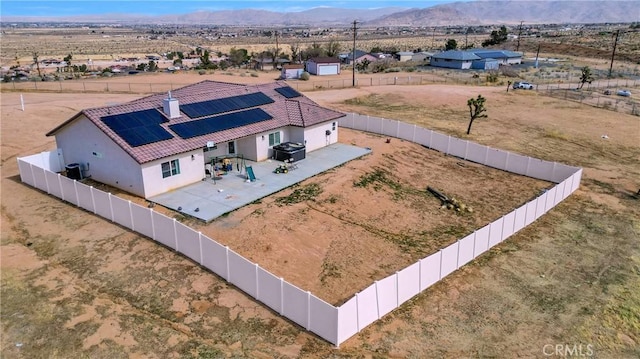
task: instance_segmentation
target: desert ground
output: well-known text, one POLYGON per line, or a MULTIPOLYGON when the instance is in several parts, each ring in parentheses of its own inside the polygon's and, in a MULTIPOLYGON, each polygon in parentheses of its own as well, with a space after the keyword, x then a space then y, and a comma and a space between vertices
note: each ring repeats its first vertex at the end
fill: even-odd
MULTIPOLYGON (((306 92, 307 96, 324 106, 410 122, 490 146, 585 168, 581 188, 544 217, 336 348, 283 318, 184 257, 120 227, 21 183, 15 158, 55 148, 54 139, 43 134, 82 109, 135 99, 137 94, 24 93, 25 111, 20 110, 20 93, 2 92, 1 294, 2 328, 1 353, 4 358, 213 358, 221 357, 280 358, 377 358, 544 357, 549 345, 591 349, 597 358, 628 358, 640 356, 640 200, 634 195, 640 188, 640 122, 638 117, 545 96, 536 92, 504 91, 504 86, 425 85, 421 86, 386 86, 306 92), (487 98, 488 118, 475 121, 470 135, 465 134, 468 118, 467 99, 480 93, 487 98)), ((373 148, 374 153, 237 211, 207 226, 184 219, 265 266, 336 304, 364 286, 430 252, 435 241, 445 243, 527 200, 549 184, 480 167, 393 138, 389 144, 382 137, 341 129, 340 141, 373 148), (439 201, 424 194, 425 185, 433 185, 475 207, 472 214, 461 216, 439 209, 439 201), (281 235, 282 227, 303 245, 303 256, 316 253, 303 263, 290 259, 301 249, 281 235), (307 188, 314 194, 300 203, 291 203, 293 190, 307 188), (316 231, 326 233, 313 241, 302 234, 316 231), (365 187, 353 186, 364 178, 377 178, 365 187), (242 241, 249 233, 256 241, 242 241), (301 224, 286 219, 305 218, 301 224)), ((145 81, 187 83, 206 79, 226 81, 272 81, 272 74, 255 77, 168 74, 140 77, 145 81)))

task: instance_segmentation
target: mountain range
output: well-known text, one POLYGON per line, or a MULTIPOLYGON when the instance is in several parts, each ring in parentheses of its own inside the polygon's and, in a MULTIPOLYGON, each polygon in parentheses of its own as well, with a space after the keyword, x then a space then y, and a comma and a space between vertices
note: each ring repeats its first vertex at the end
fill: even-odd
POLYGON ((255 26, 347 26, 355 20, 363 26, 389 27, 394 26, 435 26, 501 24, 518 23, 522 21, 527 23, 618 23, 637 22, 640 18, 640 0, 616 1, 583 1, 579 0, 559 1, 540 0, 536 1, 504 0, 502 1, 473 1, 449 3, 425 8, 408 8, 390 7, 375 9, 349 9, 321 7, 299 12, 278 12, 252 9, 217 11, 200 11, 184 14, 149 16, 116 13, 111 14, 65 17, 29 17, 3 16, 1 22, 55 22, 145 24, 204 25, 255 26))

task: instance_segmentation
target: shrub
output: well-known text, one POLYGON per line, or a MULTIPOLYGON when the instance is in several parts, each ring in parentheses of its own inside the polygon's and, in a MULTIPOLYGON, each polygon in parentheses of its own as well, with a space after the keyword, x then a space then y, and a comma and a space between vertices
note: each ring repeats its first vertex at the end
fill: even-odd
POLYGON ((251 73, 250 76, 253 77, 258 77, 260 76, 256 73, 251 73))
POLYGON ((306 71, 302 73, 299 78, 300 80, 307 81, 310 79, 310 74, 306 71))
POLYGON ((204 75, 206 74, 206 70, 202 69, 200 69, 199 71, 198 69, 198 74, 200 75, 204 75))

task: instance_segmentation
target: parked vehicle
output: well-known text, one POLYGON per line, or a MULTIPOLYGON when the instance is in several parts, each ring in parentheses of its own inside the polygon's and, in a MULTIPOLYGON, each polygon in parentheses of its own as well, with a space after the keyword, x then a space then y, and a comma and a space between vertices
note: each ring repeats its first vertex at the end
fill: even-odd
POLYGON ((631 92, 628 90, 621 89, 617 91, 617 95, 626 97, 630 97, 631 96, 631 92))
POLYGON ((515 82, 513 85, 513 89, 527 89, 532 90, 534 89, 534 85, 528 82, 515 82))

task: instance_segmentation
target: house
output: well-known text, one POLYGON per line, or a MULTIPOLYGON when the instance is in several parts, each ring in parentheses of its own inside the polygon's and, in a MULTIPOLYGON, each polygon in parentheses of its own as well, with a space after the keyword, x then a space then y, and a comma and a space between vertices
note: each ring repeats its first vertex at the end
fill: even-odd
POLYGON ((280 79, 298 79, 300 76, 304 71, 304 65, 300 64, 286 64, 282 66, 281 75, 280 79))
POLYGON ((283 58, 279 58, 275 60, 275 67, 274 64, 274 60, 271 58, 257 58, 251 60, 252 64, 252 67, 256 70, 278 69, 281 69, 283 65, 290 63, 291 61, 287 59, 283 58))
POLYGON ((404 62, 411 61, 413 57, 414 53, 412 52, 397 52, 395 56, 398 61, 400 62, 404 62))
MULTIPOLYGON (((365 59, 370 62, 377 61, 380 57, 375 56, 364 51, 355 49, 355 63, 362 63, 365 59)), ((353 56, 354 52, 340 54, 339 57, 342 63, 347 64, 352 64, 353 60, 353 56)))
POLYGON ((492 69, 496 68, 495 63, 499 65, 505 65, 518 64, 522 63, 522 53, 505 50, 487 49, 473 49, 465 51, 452 50, 439 53, 432 56, 430 63, 431 66, 452 68, 465 69, 473 68, 476 69, 492 69), (473 66, 473 62, 480 60, 487 60, 478 62, 473 66))
POLYGON ((497 60, 500 65, 507 65, 518 64, 522 63, 522 53, 518 52, 510 51, 506 50, 484 49, 473 49, 468 51, 471 52, 483 59, 487 59, 489 58, 497 60))
POLYGON ((430 64, 431 66, 448 68, 461 69, 470 69, 473 61, 480 60, 481 58, 473 53, 465 51, 453 50, 450 50, 435 54, 431 57, 430 64))
POLYGON ((83 110, 49 132, 46 136, 55 136, 57 146, 62 152, 65 165, 80 165, 82 175, 139 196, 147 198, 205 179, 205 166, 214 158, 222 156, 238 156, 248 160, 261 161, 274 157, 273 147, 284 142, 300 143, 309 152, 337 142, 338 136, 337 120, 345 115, 319 105, 282 82, 252 85, 246 85, 209 81, 204 81, 172 91, 168 94, 158 94, 117 105, 83 110))
POLYGON ((428 63, 433 55, 433 53, 422 51, 424 52, 418 52, 413 54, 411 60, 412 62, 421 63, 426 62, 428 63))
POLYGON ((320 76, 325 75, 336 75, 340 74, 340 62, 338 58, 328 57, 316 57, 306 61, 306 67, 307 71, 311 74, 320 76))

